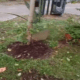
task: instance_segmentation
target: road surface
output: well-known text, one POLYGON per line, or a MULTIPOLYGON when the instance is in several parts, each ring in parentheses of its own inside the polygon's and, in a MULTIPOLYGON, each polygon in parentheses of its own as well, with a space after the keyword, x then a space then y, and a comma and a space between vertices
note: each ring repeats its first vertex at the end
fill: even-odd
POLYGON ((80 9, 80 3, 77 3, 73 4, 69 3, 66 5, 65 12, 66 13, 77 15, 80 15, 80 11, 76 9, 80 9))
POLYGON ((29 15, 29 9, 24 5, 26 4, 19 4, 13 3, 15 4, 11 3, 4 3, 0 4, 0 21, 5 21, 10 20, 17 17, 18 16, 7 14, 5 13, 10 13, 20 15, 29 15))
MULTIPOLYGON (((20 15, 29 15, 29 9, 24 5, 26 4, 20 4, 14 3, 13 5, 13 2, 9 2, 11 3, 0 3, 0 21, 5 21, 10 20, 17 17, 17 16, 9 14, 5 14, 7 13, 10 13, 20 15)), ((66 5, 65 12, 66 13, 78 15, 80 15, 80 11, 75 8, 79 8, 80 10, 80 3, 73 4, 69 3, 66 5)))

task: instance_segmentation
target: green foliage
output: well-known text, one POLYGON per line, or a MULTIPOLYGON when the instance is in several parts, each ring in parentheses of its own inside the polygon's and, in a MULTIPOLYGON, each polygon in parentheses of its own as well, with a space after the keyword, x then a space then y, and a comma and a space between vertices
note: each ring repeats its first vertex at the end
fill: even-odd
POLYGON ((7 70, 3 73, 0 74, 0 80, 2 76, 3 77, 7 79, 5 80, 15 80, 13 79, 18 80, 20 80, 21 76, 17 76, 18 73, 22 73, 21 74, 24 72, 27 72, 32 69, 36 69, 42 76, 44 74, 49 76, 53 76, 57 78, 63 78, 63 80, 72 80, 70 79, 75 80, 79 80, 80 78, 80 57, 79 59, 80 53, 80 47, 78 46, 72 46, 74 47, 69 46, 67 47, 63 47, 65 48, 60 49, 56 52, 58 52, 58 55, 55 56, 48 59, 42 60, 38 60, 40 59, 36 60, 31 59, 25 60, 27 59, 22 60, 18 60, 14 59, 10 56, 9 56, 4 53, 0 53, 0 67, 5 67, 3 66, 7 67, 7 70), (22 71, 20 72, 17 71, 17 69, 22 69, 22 71))
POLYGON ((10 43, 14 42, 14 40, 9 38, 6 38, 5 41, 0 44, 0 52, 6 51, 7 47, 10 43))
POLYGON ((77 3, 77 1, 71 1, 71 3, 77 3))
POLYGON ((20 42, 27 43, 26 36, 27 36, 26 32, 27 28, 27 24, 25 23, 20 23, 18 24, 17 22, 13 22, 9 21, 10 22, 0 22, 0 31, 1 29, 0 36, 0 44, 1 42, 0 47, 0 52, 1 52, 6 49, 9 44, 13 42, 19 41, 20 42))
POLYGON ((80 39, 80 23, 73 21, 71 20, 73 19, 69 20, 68 20, 70 24, 68 25, 70 26, 66 27, 66 29, 67 33, 72 34, 70 35, 74 38, 72 39, 80 39))
POLYGON ((64 26, 66 22, 65 23, 65 20, 63 24, 62 21, 58 21, 52 20, 51 21, 47 20, 46 21, 42 20, 40 21, 42 22, 34 24, 33 31, 32 29, 32 34, 39 32, 46 29, 50 30, 50 34, 47 40, 46 41, 49 45, 50 47, 54 47, 58 45, 58 40, 64 39, 65 29, 64 30, 65 27, 64 26))
POLYGON ((67 20, 69 24, 72 24, 74 22, 74 18, 73 17, 69 17, 67 20))
POLYGON ((58 41, 49 41, 49 46, 53 48, 54 47, 58 46, 58 41))
POLYGON ((78 71, 80 68, 79 66, 80 64, 79 60, 80 61, 79 55, 80 57, 80 52, 79 48, 80 48, 79 46, 71 46, 73 47, 69 46, 67 47, 62 48, 64 49, 59 49, 58 51, 58 55, 54 58, 56 66, 55 66, 58 72, 56 73, 57 75, 55 76, 59 76, 57 77, 61 76, 65 78, 64 79, 64 80, 68 80, 72 79, 75 80, 79 80, 80 78, 80 72, 78 71), (59 73, 60 72, 62 73, 59 73), (63 75, 62 76, 62 74, 63 74, 63 75), (65 76, 66 77, 64 77, 64 76, 65 76))
MULTIPOLYGON (((0 51, 2 51, 8 47, 6 46, 13 42, 19 41, 20 42, 27 43, 27 38, 26 40, 27 34, 26 35, 27 27, 27 23, 25 22, 20 23, 12 21, 7 21, 9 22, 0 22, 0 31, 1 29, 0 36, 0 43, 1 41, 0 47, 0 51)), ((48 29, 50 30, 50 35, 47 40, 47 44, 48 43, 50 47, 54 47, 57 46, 58 42, 58 40, 63 39, 64 38, 64 34, 65 30, 64 31, 64 26, 66 26, 65 23, 66 23, 65 20, 63 24, 63 21, 57 21, 53 20, 49 21, 49 20, 44 21, 46 20, 41 20, 41 22, 40 23, 36 23, 35 25, 35 22, 32 30, 31 28, 31 33, 34 34, 43 30, 48 29)))
MULTIPOLYGON (((22 73, 21 74, 24 72, 27 72, 32 69, 36 69, 42 76, 44 74, 50 76, 55 76, 57 78, 63 78, 63 80, 80 80, 80 56, 79 58, 80 54, 80 46, 71 46, 65 47, 55 51, 55 54, 59 54, 55 56, 54 55, 54 51, 52 55, 49 59, 42 60, 38 60, 40 59, 36 60, 31 59, 25 60, 26 59, 22 60, 17 60, 13 58, 10 56, 6 55, 6 53, 1 53, 5 48, 6 51, 7 45, 8 45, 12 43, 13 42, 18 41, 23 42, 27 42, 26 37, 26 31, 27 23, 19 23, 10 21, 8 22, 0 22, 0 63, 0 67, 7 67, 7 70, 3 73, 0 74, 0 80, 2 79, 2 77, 7 79, 5 80, 20 80, 21 76, 18 76, 18 73, 22 73), (20 72, 17 71, 17 69, 22 69, 22 71, 20 72)), ((58 40, 64 39, 65 30, 65 26, 66 28, 70 28, 69 26, 73 27, 74 28, 72 25, 73 25, 73 20, 74 22, 73 18, 72 21, 70 18, 69 22, 64 21, 52 20, 41 20, 41 22, 39 23, 34 24, 33 29, 31 31, 32 34, 39 32, 43 30, 48 29, 50 30, 50 35, 46 41, 47 43, 48 41, 49 46, 53 48, 54 47, 58 45, 58 40)), ((76 23, 76 25, 78 25, 75 29, 78 27, 80 27, 79 24, 76 23)))

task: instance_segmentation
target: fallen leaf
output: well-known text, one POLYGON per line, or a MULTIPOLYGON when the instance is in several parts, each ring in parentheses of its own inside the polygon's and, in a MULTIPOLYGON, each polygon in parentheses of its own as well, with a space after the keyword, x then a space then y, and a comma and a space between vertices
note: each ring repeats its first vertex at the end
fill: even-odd
POLYGON ((20 65, 16 63, 13 65, 18 66, 20 65))
POLYGON ((65 38, 68 40, 72 40, 72 36, 69 34, 65 34, 65 38))
POLYGON ((29 72, 30 73, 32 73, 30 69, 29 72))
POLYGON ((11 49, 10 48, 7 49, 10 53, 11 49))
POLYGON ((19 70, 19 72, 23 70, 21 69, 17 69, 18 72, 19 70))
POLYGON ((0 43, 1 44, 2 44, 1 40, 0 43))
POLYGON ((1 69, 0 67, 0 73, 4 72, 5 70, 6 72, 6 67, 2 67, 1 69))
POLYGON ((67 57, 67 61, 70 61, 69 57, 68 59, 67 57))
POLYGON ((22 55, 18 55, 17 58, 20 58, 21 56, 22 55))
POLYGON ((68 50, 67 53, 70 53, 68 50))
POLYGON ((44 80, 42 77, 41 80, 44 80))
POLYGON ((18 73, 17 76, 21 76, 22 73, 18 73))
POLYGON ((58 51, 54 51, 57 53, 58 53, 58 51))

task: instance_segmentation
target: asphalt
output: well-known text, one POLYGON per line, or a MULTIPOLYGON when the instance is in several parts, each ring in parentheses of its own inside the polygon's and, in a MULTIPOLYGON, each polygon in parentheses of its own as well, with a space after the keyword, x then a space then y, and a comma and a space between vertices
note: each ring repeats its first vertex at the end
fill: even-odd
POLYGON ((76 9, 80 9, 80 3, 77 3, 73 4, 69 3, 66 5, 65 12, 66 13, 77 15, 80 15, 80 11, 76 9))
MULTIPOLYGON (((20 15, 29 15, 29 9, 25 6, 24 2, 23 4, 14 3, 12 2, 8 2, 6 3, 0 3, 0 21, 5 21, 10 20, 17 17, 17 16, 9 14, 6 13, 10 13, 20 15)), ((65 12, 66 13, 77 15, 80 15, 80 11, 76 9, 76 8, 80 9, 80 3, 73 4, 69 3, 66 5, 65 12)))

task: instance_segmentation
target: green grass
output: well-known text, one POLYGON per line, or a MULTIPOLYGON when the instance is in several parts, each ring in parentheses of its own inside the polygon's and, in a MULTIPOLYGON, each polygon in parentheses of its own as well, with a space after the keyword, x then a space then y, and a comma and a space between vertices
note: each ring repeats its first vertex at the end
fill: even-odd
POLYGON ((18 25, 17 23, 13 21, 14 22, 9 22, 11 21, 7 22, 1 22, 0 25, 0 44, 1 42, 0 47, 0 51, 3 51, 1 50, 6 49, 7 45, 11 44, 9 43, 16 41, 25 42, 27 41, 23 38, 25 37, 27 24, 26 23, 22 23, 18 25), (24 27, 23 28, 23 26, 24 26, 24 27))
POLYGON ((71 3, 77 3, 77 1, 71 1, 71 3))
MULTIPOLYGON (((27 42, 26 37, 27 26, 27 22, 23 22, 21 23, 13 21, 9 21, 7 22, 0 22, 0 44, 1 42, 0 47, 0 51, 3 51, 1 50, 6 49, 6 46, 10 44, 12 42, 18 41, 26 43, 27 42)), ((62 39, 65 33, 64 34, 65 30, 64 32, 64 26, 67 26, 68 23, 64 21, 64 24, 63 21, 56 21, 54 20, 50 21, 46 21, 42 20, 41 23, 38 23, 34 24, 33 30, 31 30, 32 35, 33 34, 43 30, 48 29, 50 30, 50 35, 48 40, 47 41, 50 45, 51 47, 55 47, 57 43, 58 40, 62 39), (52 44, 53 42, 54 44, 55 45, 52 44)))
MULTIPOLYGON (((17 60, 13 58, 12 57, 7 55, 5 51, 7 47, 7 45, 8 45, 13 42, 18 41, 26 43, 27 42, 26 37, 27 22, 20 22, 20 23, 16 21, 17 22, 13 21, 8 21, 6 22, 0 22, 0 67, 7 67, 7 69, 4 73, 0 73, 0 80, 3 78, 6 78, 6 80, 20 80, 21 76, 18 76, 18 73, 28 72, 29 70, 34 69, 38 70, 41 75, 43 75, 43 74, 55 76, 57 78, 63 78, 63 80, 69 80, 71 79, 76 80, 80 80, 80 56, 79 58, 80 54, 80 46, 74 45, 75 46, 71 45, 67 47, 64 47, 57 50, 55 50, 55 54, 56 54, 54 57, 54 51, 53 54, 49 59, 41 60, 35 60, 31 59, 25 60, 27 59, 23 60, 17 60), (22 71, 20 72, 17 71, 17 69, 22 69, 22 71)), ((41 23, 38 23, 34 24, 33 30, 31 30, 32 35, 33 34, 43 30, 48 29, 50 30, 50 35, 46 41, 49 45, 49 46, 53 48, 58 45, 58 40, 60 40, 64 39, 65 29, 69 24, 67 21, 51 20, 45 20, 47 21, 42 20, 41 23)))
POLYGON ((19 61, 15 59, 13 59, 13 58, 6 55, 7 54, 2 54, 1 52, 0 57, 0 63, 3 63, 1 64, 0 65, 0 67, 4 67, 5 65, 7 67, 7 71, 1 74, 0 73, 0 77, 4 77, 8 80, 12 80, 16 79, 18 80, 21 78, 16 75, 21 72, 16 71, 18 70, 16 69, 22 69, 22 72, 20 73, 26 72, 32 69, 34 69, 38 70, 41 75, 46 74, 46 75, 50 75, 54 76, 58 78, 63 78, 64 80, 68 80, 72 79, 75 80, 79 80, 80 78, 80 57, 79 59, 80 53, 79 54, 80 50, 79 49, 80 47, 75 46, 74 48, 72 47, 66 47, 62 49, 59 49, 58 51, 58 55, 54 56, 56 57, 51 57, 50 59, 44 60, 19 60, 19 61), (76 49, 77 47, 78 49, 77 51, 73 49, 76 49), (18 64, 18 66, 15 65, 18 64))

